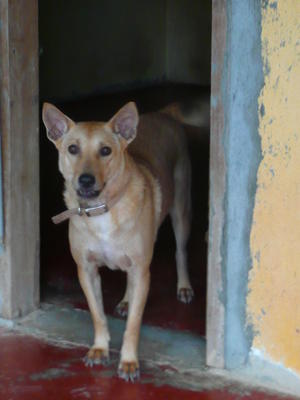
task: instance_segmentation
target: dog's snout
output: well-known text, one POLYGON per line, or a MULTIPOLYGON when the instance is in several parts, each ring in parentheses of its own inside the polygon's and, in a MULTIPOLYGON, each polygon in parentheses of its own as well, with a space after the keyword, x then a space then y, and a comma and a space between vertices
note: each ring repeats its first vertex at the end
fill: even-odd
POLYGON ((95 177, 93 175, 86 173, 81 175, 80 175, 78 180, 81 187, 86 188, 90 188, 94 186, 96 181, 95 177))

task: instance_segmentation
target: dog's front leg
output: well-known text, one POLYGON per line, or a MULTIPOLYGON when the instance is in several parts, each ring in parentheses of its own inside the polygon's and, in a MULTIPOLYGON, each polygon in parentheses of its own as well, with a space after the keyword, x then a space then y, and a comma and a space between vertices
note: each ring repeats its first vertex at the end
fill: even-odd
POLYGON ((87 299, 90 311, 92 316, 94 327, 95 336, 94 339, 94 344, 85 357, 85 362, 87 366, 92 366, 96 364, 107 364, 109 357, 109 346, 110 336, 108 330, 106 317, 104 312, 100 277, 97 266, 92 263, 87 262, 82 265, 78 265, 78 274, 80 283, 87 299))
POLYGON ((119 367, 119 376, 127 381, 133 381, 139 378, 138 346, 140 329, 143 313, 147 298, 150 282, 150 272, 148 266, 144 268, 138 267, 131 267, 128 273, 127 279, 131 289, 129 295, 129 306, 128 317, 121 352, 121 357, 119 367))

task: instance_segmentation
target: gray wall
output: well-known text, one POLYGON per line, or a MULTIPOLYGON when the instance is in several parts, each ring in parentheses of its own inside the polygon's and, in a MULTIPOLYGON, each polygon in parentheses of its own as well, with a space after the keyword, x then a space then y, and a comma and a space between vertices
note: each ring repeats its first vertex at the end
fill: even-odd
POLYGON ((150 0, 85 0, 39 0, 40 57, 40 91, 42 99, 64 99, 83 96, 106 91, 142 86, 168 80, 182 82, 209 84, 210 66, 210 38, 211 0, 150 0))
MULTIPOLYGON (((259 131, 258 100, 264 84, 263 65, 261 51, 261 2, 250 0, 214 0, 213 58, 211 108, 212 118, 210 157, 210 207, 209 224, 210 230, 208 275, 209 273, 208 299, 216 304, 215 308, 221 317, 220 306, 225 311, 223 327, 218 326, 218 330, 208 332, 219 337, 217 341, 218 349, 222 351, 226 369, 237 369, 247 364, 255 333, 247 318, 247 296, 249 292, 248 281, 252 264, 250 246, 250 239, 256 191, 258 168, 261 162, 261 147, 259 131), (218 274, 218 288, 213 282, 217 277, 216 270, 218 274), (223 346, 219 345, 223 340, 223 346)), ((214 318, 213 310, 212 306, 208 312, 209 318, 214 318)), ((218 362, 221 356, 212 354, 218 362)), ((216 352, 212 347, 209 343, 210 350, 216 352)), ((210 366, 218 366, 210 363, 210 366)))

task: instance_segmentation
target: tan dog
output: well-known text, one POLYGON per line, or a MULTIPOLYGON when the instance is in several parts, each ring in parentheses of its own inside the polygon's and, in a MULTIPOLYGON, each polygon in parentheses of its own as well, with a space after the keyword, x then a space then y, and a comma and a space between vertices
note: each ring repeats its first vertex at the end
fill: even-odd
POLYGON ((176 114, 177 110, 173 107, 162 112, 141 115, 140 120, 135 104, 130 101, 108 122, 87 122, 75 123, 51 104, 45 103, 43 109, 43 120, 47 130, 48 137, 55 145, 59 152, 59 168, 65 180, 65 201, 69 210, 56 217, 56 222, 69 218, 69 236, 71 251, 78 268, 79 280, 88 302, 94 324, 95 336, 94 344, 86 356, 87 365, 102 364, 108 362, 110 337, 103 308, 100 278, 97 267, 105 265, 112 269, 121 269, 127 273, 127 287, 125 295, 119 306, 119 311, 124 312, 128 306, 128 318, 122 346, 119 368, 119 377, 133 381, 139 377, 139 365, 137 352, 141 322, 150 284, 150 275, 149 268, 158 229, 167 214, 171 215, 177 246, 176 257, 178 280, 177 289, 178 299, 185 303, 191 302, 193 295, 187 268, 186 245, 190 228, 190 165, 183 130, 180 124, 167 114, 176 114))

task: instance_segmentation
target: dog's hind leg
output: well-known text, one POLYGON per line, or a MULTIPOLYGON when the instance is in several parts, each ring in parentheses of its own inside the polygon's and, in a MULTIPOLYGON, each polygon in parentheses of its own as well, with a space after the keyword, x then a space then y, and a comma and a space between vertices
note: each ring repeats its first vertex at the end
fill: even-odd
POLYGON ((174 201, 173 206, 170 212, 176 243, 176 256, 177 278, 177 296, 179 301, 186 303, 191 303, 194 293, 191 285, 188 271, 186 247, 190 231, 191 198, 191 171, 190 162, 187 157, 182 157, 178 162, 175 168, 174 177, 175 184, 174 201))
POLYGON ((115 312, 124 318, 127 317, 128 313, 129 301, 131 288, 130 281, 127 276, 126 289, 123 299, 120 301, 115 310, 115 312))

